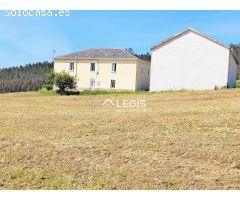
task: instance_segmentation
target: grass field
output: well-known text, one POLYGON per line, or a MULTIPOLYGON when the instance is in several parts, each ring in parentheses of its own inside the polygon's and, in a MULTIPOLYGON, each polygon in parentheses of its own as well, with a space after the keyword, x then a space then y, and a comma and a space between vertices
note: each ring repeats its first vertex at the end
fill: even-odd
POLYGON ((0 189, 240 189, 240 90, 224 90, 197 92, 179 92, 147 93, 113 95, 81 96, 39 95, 39 93, 0 94, 0 189), (105 107, 101 105, 107 97, 115 100, 130 99, 142 99, 146 101, 147 113, 137 109, 117 111, 112 107, 105 107))

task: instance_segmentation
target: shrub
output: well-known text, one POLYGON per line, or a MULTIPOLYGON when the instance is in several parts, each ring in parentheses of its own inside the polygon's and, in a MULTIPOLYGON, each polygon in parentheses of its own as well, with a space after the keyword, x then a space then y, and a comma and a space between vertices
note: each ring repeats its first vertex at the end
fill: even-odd
POLYGON ((58 91, 61 95, 66 94, 67 94, 67 90, 71 89, 75 89, 76 87, 76 83, 75 78, 68 73, 66 72, 59 72, 61 73, 56 73, 54 77, 54 82, 57 87, 58 87, 58 91))

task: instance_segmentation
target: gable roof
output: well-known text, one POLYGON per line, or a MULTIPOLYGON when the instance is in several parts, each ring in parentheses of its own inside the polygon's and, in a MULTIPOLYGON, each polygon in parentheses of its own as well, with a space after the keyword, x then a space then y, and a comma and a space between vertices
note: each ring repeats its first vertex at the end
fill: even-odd
POLYGON ((188 32, 192 32, 209 40, 225 48, 230 49, 230 47, 214 39, 207 35, 196 30, 192 28, 188 28, 183 31, 172 36, 164 40, 158 44, 154 45, 151 49, 151 50, 155 50, 154 49, 159 47, 177 38, 183 35, 188 32))
POLYGON ((59 56, 54 59, 112 59, 110 58, 117 59, 135 59, 133 60, 140 59, 135 56, 131 54, 126 51, 121 49, 103 48, 91 48, 93 49, 89 49, 73 53, 60 56, 59 56))

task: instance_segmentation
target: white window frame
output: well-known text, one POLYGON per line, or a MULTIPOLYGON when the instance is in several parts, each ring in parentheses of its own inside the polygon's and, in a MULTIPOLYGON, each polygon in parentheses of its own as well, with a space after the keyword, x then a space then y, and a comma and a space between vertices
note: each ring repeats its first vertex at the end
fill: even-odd
POLYGON ((117 71, 117 64, 118 66, 117 62, 112 62, 111 68, 111 72, 114 73, 118 72, 117 71), (115 71, 113 71, 113 64, 115 64, 115 71))
POLYGON ((96 72, 96 62, 91 62, 90 63, 90 72, 96 72), (91 70, 92 68, 92 64, 94 63, 94 71, 91 70))
POLYGON ((69 71, 71 72, 75 70, 75 64, 72 60, 70 63, 69 61, 69 71), (71 69, 71 64, 73 64, 73 69, 71 69))
POLYGON ((116 87, 116 80, 115 79, 111 79, 110 82, 110 87, 111 89, 115 89, 116 87), (114 81, 114 87, 112 87, 112 81, 114 81))

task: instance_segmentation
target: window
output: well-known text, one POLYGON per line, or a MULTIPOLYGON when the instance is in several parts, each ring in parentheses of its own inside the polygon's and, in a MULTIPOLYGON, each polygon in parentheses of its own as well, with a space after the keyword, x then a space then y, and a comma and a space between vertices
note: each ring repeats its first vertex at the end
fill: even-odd
POLYGON ((142 66, 141 70, 141 74, 145 73, 144 72, 144 66, 142 66))
POLYGON ((70 62, 69 65, 69 71, 74 71, 74 62, 70 62))
POLYGON ((116 72, 117 63, 112 63, 112 72, 116 72))
POLYGON ((95 63, 93 61, 90 65, 90 71, 93 72, 95 71, 95 63))
POLYGON ((110 88, 115 88, 116 82, 116 80, 111 80, 110 88))
POLYGON ((150 69, 148 67, 148 75, 150 75, 150 69))

